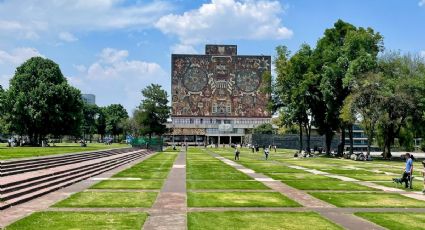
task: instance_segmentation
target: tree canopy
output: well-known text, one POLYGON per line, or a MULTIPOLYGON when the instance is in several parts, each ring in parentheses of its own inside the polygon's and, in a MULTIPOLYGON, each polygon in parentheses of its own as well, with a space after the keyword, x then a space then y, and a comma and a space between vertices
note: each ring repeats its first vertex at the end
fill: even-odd
POLYGON ((15 75, 10 81, 10 86, 6 94, 6 101, 5 110, 7 111, 5 119, 11 131, 20 135, 28 135, 32 145, 39 145, 44 138, 49 134, 55 135, 76 134, 79 130, 82 118, 82 108, 83 104, 80 91, 68 84, 58 65, 51 60, 40 57, 32 57, 16 69, 15 75))
POLYGON ((165 124, 169 116, 170 112, 170 108, 168 105, 168 99, 167 92, 160 87, 162 86, 155 84, 151 84, 145 88, 141 91, 143 98, 139 106, 138 111, 137 110, 134 117, 139 125, 140 124, 141 129, 140 131, 141 135, 148 135, 150 139, 154 135, 162 136, 167 130, 165 124))

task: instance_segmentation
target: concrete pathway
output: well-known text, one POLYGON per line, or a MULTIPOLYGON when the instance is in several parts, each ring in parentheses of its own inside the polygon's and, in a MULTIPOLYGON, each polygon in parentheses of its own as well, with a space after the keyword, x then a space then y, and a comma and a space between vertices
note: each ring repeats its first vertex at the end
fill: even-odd
POLYGON ((149 158, 156 154, 149 154, 139 159, 126 164, 104 173, 100 174, 90 179, 84 180, 59 190, 50 193, 22 204, 11 207, 4 210, 0 211, 0 228, 3 228, 8 225, 31 214, 35 212, 46 210, 52 205, 61 200, 65 199, 73 194, 84 190, 99 182, 99 180, 94 180, 93 178, 108 178, 117 173, 121 171, 131 167, 149 158))
POLYGON ((187 213, 186 190, 186 153, 181 151, 176 159, 167 179, 154 204, 152 208, 148 211, 150 215, 142 228, 145 230, 183 230, 187 229, 187 213))
MULTIPOLYGON (((242 172, 258 181, 262 182, 263 184, 297 202, 305 207, 305 211, 316 211, 333 222, 347 229, 357 230, 372 229, 383 230, 384 228, 366 220, 358 217, 350 213, 341 212, 341 210, 330 204, 316 198, 303 191, 293 188, 262 174, 253 172, 252 170, 208 150, 209 153, 216 158, 242 172)), ((321 174, 320 171, 315 170, 314 172, 321 174)))

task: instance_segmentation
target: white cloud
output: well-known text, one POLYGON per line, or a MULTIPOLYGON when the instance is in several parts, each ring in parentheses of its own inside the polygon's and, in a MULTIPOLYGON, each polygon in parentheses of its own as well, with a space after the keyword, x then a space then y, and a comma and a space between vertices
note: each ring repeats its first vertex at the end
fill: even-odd
POLYGON ((16 1, 14 0, 0 0, 0 38, 7 39, 13 38, 24 39, 35 39, 46 36, 51 35, 55 37, 60 33, 64 31, 68 31, 58 37, 66 41, 75 40, 75 35, 65 33, 77 33, 79 32, 118 29, 134 29, 138 30, 152 25, 161 16, 170 11, 171 5, 165 1, 153 1, 149 3, 143 3, 139 1, 130 4, 123 0, 46 0, 41 1, 25 0, 16 1))
POLYGON ((176 44, 171 47, 171 53, 176 54, 196 54, 198 53, 196 49, 191 45, 181 44, 176 44))
POLYGON ((161 17, 155 24, 156 27, 166 34, 176 35, 182 44, 190 45, 209 42, 221 41, 231 39, 283 39, 290 38, 294 33, 283 25, 281 19, 284 9, 278 1, 254 1, 248 0, 244 1, 232 0, 212 0, 211 3, 204 4, 198 9, 188 11, 179 15, 171 14, 161 17))
MULTIPOLYGON (((167 81, 168 75, 159 64, 153 62, 149 62, 137 60, 128 60, 129 52, 126 50, 118 50, 110 48, 105 48, 100 53, 97 60, 90 65, 77 76, 68 77, 70 83, 79 88, 84 93, 92 93, 96 95, 97 104, 102 106, 114 103, 121 103, 130 112, 137 107, 142 98, 140 90, 149 84, 154 83, 161 83, 167 81)), ((80 65, 74 65, 75 69, 84 70, 80 65)), ((169 86, 162 86, 166 89, 169 86)))
POLYGON ((59 34, 59 39, 60 39, 66 42, 74 42, 78 40, 79 39, 72 34, 73 33, 66 32, 62 32, 60 33, 59 34))
POLYGON ((425 0, 421 0, 418 4, 420 7, 425 6, 425 0))
POLYGON ((421 51, 420 52, 420 56, 424 58, 425 58, 425 50, 421 51))
POLYGON ((20 47, 22 48, 16 48, 9 52, 2 50, 0 50, 0 64, 12 64, 15 68, 20 64, 21 64, 28 59, 35 56, 42 56, 44 55, 40 54, 38 50, 34 48, 24 47, 20 47))
POLYGON ((8 51, 4 50, 0 50, 0 83, 4 88, 8 88, 9 84, 9 80, 12 78, 13 74, 17 67, 27 60, 32 57, 38 56, 45 57, 37 49, 29 47, 19 47, 8 51))

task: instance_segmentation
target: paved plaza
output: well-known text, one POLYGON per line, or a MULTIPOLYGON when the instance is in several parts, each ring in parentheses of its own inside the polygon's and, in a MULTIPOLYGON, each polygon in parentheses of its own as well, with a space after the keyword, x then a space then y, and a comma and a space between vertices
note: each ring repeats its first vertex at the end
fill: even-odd
POLYGON ((148 156, 109 172, 91 178, 23 204, 1 211, 0 224, 7 229, 53 229, 64 228, 93 229, 402 229, 406 225, 412 229, 424 229, 425 213, 425 196, 420 192, 422 184, 419 176, 416 177, 413 190, 405 190, 391 182, 391 177, 397 177, 403 166, 403 162, 391 162, 385 161, 363 162, 332 158, 293 158, 290 150, 279 150, 270 154, 270 159, 266 161, 261 153, 253 153, 247 149, 242 148, 240 161, 234 161, 233 148, 193 148, 187 150, 170 150, 148 156), (414 220, 409 223, 401 222, 406 214, 414 220))

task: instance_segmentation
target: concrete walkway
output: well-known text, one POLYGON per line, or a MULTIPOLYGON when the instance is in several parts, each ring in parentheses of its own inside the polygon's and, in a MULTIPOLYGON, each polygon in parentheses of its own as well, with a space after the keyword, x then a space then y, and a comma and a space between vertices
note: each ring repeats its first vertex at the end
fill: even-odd
POLYGON ((148 211, 150 215, 144 225, 142 229, 149 230, 183 230, 187 229, 187 213, 186 190, 186 153, 181 151, 176 159, 167 179, 152 208, 148 211))
POLYGON ((95 178, 108 178, 117 173, 133 166, 149 158, 156 154, 151 154, 143 157, 139 159, 126 164, 104 173, 98 175, 92 178, 87 179, 64 188, 53 192, 35 199, 19 205, 14 206, 4 210, 0 211, 0 228, 4 228, 6 226, 35 212, 46 210, 52 205, 61 200, 65 199, 73 194, 84 190, 99 182, 99 180, 95 180, 95 178))
POLYGON ((233 167, 267 186, 276 191, 299 203, 305 207, 305 211, 314 211, 319 213, 333 222, 347 229, 358 230, 371 229, 375 229, 380 230, 384 228, 366 220, 358 217, 352 214, 352 212, 347 213, 332 205, 316 198, 310 195, 303 191, 293 188, 260 173, 256 173, 252 170, 241 165, 235 162, 225 158, 215 153, 208 150, 211 155, 225 163, 233 167))

